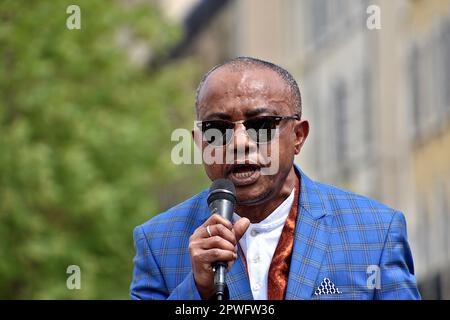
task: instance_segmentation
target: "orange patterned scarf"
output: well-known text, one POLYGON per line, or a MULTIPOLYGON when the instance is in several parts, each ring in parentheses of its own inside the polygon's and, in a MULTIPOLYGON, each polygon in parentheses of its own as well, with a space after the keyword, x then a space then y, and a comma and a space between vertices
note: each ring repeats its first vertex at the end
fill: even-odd
POLYGON ((296 221, 298 209, 299 188, 300 184, 300 177, 297 176, 295 187, 295 191, 294 200, 284 226, 270 265, 268 276, 268 300, 283 300, 285 295, 289 273, 289 270, 292 254, 294 239, 296 221))

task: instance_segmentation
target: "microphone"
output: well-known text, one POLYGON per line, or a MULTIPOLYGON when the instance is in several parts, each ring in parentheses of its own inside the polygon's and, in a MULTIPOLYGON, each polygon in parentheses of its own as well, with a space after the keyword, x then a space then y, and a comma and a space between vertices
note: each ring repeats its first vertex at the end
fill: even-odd
MULTIPOLYGON (((227 179, 216 179, 211 185, 207 200, 212 215, 213 214, 217 213, 221 216, 230 221, 231 221, 236 201, 235 191, 235 187, 231 181, 227 179)), ((214 282, 216 290, 216 296, 217 300, 224 300, 224 296, 226 295, 227 288, 225 280, 225 274, 228 263, 225 261, 221 261, 214 263, 214 282)))

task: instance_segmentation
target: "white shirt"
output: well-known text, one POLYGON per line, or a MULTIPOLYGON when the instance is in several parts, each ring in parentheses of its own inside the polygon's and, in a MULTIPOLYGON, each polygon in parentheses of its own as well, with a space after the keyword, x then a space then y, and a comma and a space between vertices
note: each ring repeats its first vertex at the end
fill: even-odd
MULTIPOLYGON (((284 226, 294 200, 295 187, 287 199, 282 203, 267 217, 262 221, 258 223, 251 223, 245 234, 242 237, 239 242, 246 258, 251 290, 255 300, 267 300, 268 296, 268 273, 272 259, 284 226)), ((241 217, 235 213, 233 215, 233 224, 241 217)))

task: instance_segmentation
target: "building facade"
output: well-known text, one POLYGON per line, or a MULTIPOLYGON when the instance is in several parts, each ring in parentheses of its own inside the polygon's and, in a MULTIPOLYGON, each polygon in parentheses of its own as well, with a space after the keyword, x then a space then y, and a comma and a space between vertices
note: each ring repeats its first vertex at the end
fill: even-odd
POLYGON ((303 98, 304 116, 310 121, 311 129, 310 136, 297 162, 308 175, 317 180, 335 185, 376 199, 403 212, 407 218, 409 239, 414 258, 417 276, 423 297, 431 299, 450 298, 450 39, 450 0, 239 0, 229 2, 210 29, 206 27, 191 50, 198 56, 211 58, 205 69, 227 57, 246 55, 269 60, 286 67, 298 80, 303 98), (370 27, 373 19, 379 19, 380 29, 370 27))

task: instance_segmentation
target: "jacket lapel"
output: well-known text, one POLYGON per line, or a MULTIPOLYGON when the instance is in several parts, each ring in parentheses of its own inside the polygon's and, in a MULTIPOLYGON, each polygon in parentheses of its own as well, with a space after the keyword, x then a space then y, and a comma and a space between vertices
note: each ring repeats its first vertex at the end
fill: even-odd
POLYGON ((286 293, 286 299, 310 299, 314 291, 321 265, 328 246, 328 240, 333 217, 327 201, 323 197, 317 185, 312 181, 296 166, 295 168, 299 171, 301 176, 299 202, 299 210, 297 218, 292 256, 286 293))
POLYGON ((230 300, 253 300, 253 296, 251 290, 249 280, 244 262, 245 257, 242 254, 240 248, 238 251, 238 258, 235 262, 227 275, 226 281, 228 286, 230 296, 230 300))

